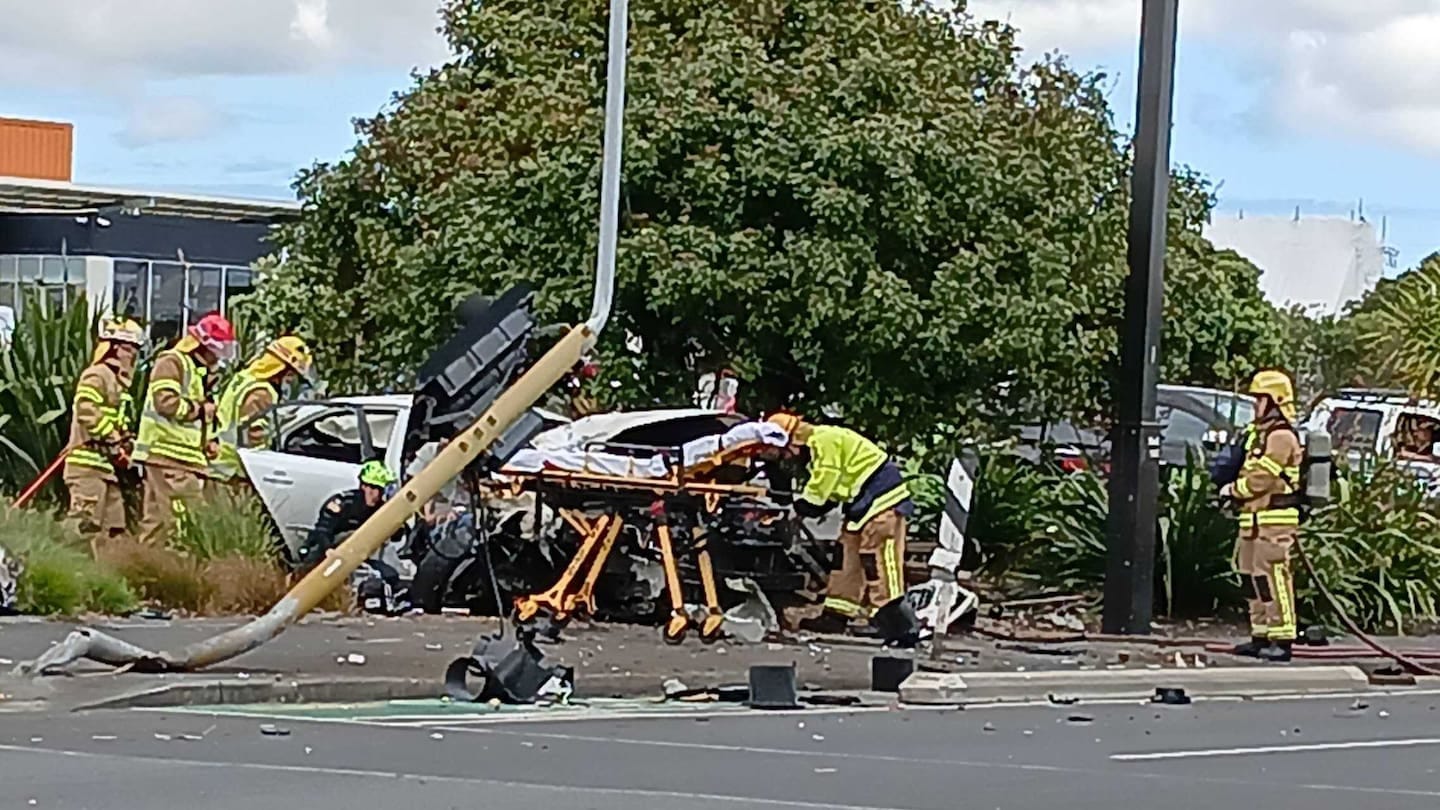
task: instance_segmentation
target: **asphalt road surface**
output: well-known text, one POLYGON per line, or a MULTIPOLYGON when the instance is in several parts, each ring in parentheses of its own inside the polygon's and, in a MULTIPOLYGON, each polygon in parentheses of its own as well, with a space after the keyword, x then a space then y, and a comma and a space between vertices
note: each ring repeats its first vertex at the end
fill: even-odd
POLYGON ((826 808, 932 810, 1163 808, 1169 810, 1263 807, 1269 810, 1434 810, 1440 803, 1440 693, 1402 696, 1355 698, 1209 702, 1181 708, 1131 704, 986 708, 727 714, 525 722, 497 717, 273 718, 148 711, 0 715, 0 810, 39 808, 139 810, 167 807, 225 810, 290 807, 318 810, 490 808, 501 810, 767 808, 826 808), (285 736, 262 734, 261 724, 277 725, 285 736))

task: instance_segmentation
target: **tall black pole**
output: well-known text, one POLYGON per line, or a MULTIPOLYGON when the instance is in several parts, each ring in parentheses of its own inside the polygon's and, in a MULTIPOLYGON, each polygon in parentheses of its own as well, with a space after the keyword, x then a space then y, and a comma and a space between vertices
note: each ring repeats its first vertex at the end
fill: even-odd
POLYGON ((1150 632, 1156 536, 1160 434, 1155 419, 1166 244, 1170 139, 1178 0, 1143 0, 1132 190, 1128 238, 1128 274, 1119 377, 1115 388, 1117 411, 1113 436, 1107 571, 1102 627, 1108 633, 1146 634, 1150 632))

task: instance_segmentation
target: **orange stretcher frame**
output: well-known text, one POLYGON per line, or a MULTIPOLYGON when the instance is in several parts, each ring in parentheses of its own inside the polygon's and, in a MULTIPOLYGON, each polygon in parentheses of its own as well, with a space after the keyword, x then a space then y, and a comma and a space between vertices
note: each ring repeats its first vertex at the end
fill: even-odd
MULTIPOLYGON (((726 498, 766 495, 766 488, 745 484, 718 484, 705 478, 718 469, 744 462, 770 445, 754 440, 723 448, 687 468, 672 464, 665 478, 644 478, 551 469, 531 473, 502 469, 512 493, 545 484, 584 490, 646 493, 656 496, 652 539, 660 549, 672 614, 662 629, 662 639, 671 644, 682 643, 694 623, 684 607, 677 555, 665 507, 665 496, 702 496, 706 512, 714 514, 726 498)), ((593 518, 576 509, 560 509, 559 514, 581 536, 581 545, 553 586, 545 591, 515 599, 516 617, 521 624, 532 622, 543 614, 560 624, 577 615, 588 616, 595 614, 594 588, 626 521, 613 509, 593 518)), ((710 643, 720 639, 723 616, 707 537, 699 532, 690 545, 700 574, 707 612, 697 629, 703 642, 710 643)))

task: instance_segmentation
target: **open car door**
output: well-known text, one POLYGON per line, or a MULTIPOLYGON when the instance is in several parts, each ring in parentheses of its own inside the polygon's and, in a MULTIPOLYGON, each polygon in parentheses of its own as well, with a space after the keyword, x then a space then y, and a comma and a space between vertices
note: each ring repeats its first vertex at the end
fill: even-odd
POLYGON ((275 437, 270 448, 241 448, 239 454, 246 473, 273 519, 292 555, 298 550, 312 527, 324 502, 334 494, 356 487, 359 470, 364 460, 375 457, 375 447, 365 409, 357 404, 300 402, 278 404, 269 414, 275 427, 275 437))

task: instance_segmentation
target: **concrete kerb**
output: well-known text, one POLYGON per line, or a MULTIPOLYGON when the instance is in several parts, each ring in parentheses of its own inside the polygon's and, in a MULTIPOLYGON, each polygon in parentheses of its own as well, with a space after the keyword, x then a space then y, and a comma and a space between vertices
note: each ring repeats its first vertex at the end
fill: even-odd
POLYGON ((110 697, 76 706, 73 711, 133 708, 159 708, 218 705, 238 705, 268 703, 356 703, 395 700, 433 698, 443 694, 443 686, 431 679, 389 678, 352 678, 336 679, 291 678, 275 681, 224 679, 173 683, 110 697))
POLYGON ((988 673, 914 673, 900 686, 900 702, 918 705, 943 705, 1040 700, 1050 696, 1081 699, 1144 699, 1152 697, 1157 688, 1183 688, 1191 697, 1239 697, 1284 694, 1334 693, 1368 689, 1368 677, 1356 666, 1309 666, 1305 667, 1230 667, 1207 669, 1128 670, 988 673))

